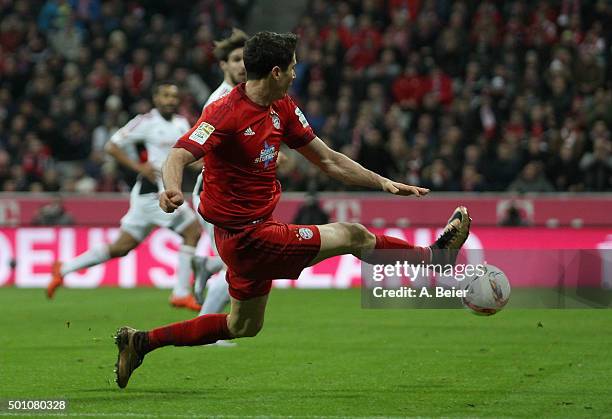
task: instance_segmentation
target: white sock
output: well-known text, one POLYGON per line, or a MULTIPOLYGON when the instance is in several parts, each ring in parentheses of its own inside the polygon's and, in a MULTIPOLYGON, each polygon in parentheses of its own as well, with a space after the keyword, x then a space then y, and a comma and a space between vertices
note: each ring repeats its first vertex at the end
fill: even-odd
POLYGON ((220 257, 216 256, 211 256, 207 258, 205 268, 208 272, 216 273, 220 271, 225 267, 224 263, 220 257))
POLYGON ((186 245, 181 245, 179 249, 179 253, 177 271, 177 280, 173 289, 173 296, 178 297, 183 297, 187 296, 191 293, 190 289, 191 269, 191 259, 195 253, 195 247, 186 245))
POLYGON ((207 289, 207 293, 199 315, 217 313, 221 313, 230 300, 229 291, 229 285, 225 279, 226 271, 224 270, 219 273, 217 277, 211 280, 207 289))
POLYGON ((72 260, 66 261, 62 263, 61 272, 62 277, 72 272, 100 264, 110 259, 109 249, 107 245, 97 246, 90 249, 72 260))

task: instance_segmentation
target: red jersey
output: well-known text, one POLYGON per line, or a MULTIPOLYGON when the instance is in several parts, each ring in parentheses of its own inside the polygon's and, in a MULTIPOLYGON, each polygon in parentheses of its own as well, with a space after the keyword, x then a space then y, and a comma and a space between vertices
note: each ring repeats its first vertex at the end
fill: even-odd
POLYGON ((185 148, 197 159, 204 157, 205 167, 199 212, 205 220, 217 226, 230 229, 257 222, 271 215, 280 197, 281 187, 276 177, 276 162, 281 141, 291 148, 298 148, 307 144, 315 138, 315 134, 301 111, 288 95, 266 107, 256 104, 247 97, 244 82, 234 88, 228 95, 204 108, 202 114, 194 126, 178 140, 174 147, 185 148))

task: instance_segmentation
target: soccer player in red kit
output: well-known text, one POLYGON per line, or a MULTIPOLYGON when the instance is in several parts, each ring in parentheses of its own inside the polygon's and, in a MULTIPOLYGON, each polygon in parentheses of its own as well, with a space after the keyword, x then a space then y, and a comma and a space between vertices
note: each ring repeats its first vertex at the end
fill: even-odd
POLYGON ((282 189, 275 176, 276 160, 281 142, 296 150, 326 174, 347 184, 373 188, 397 195, 425 196, 430 190, 392 181, 366 169, 346 156, 330 149, 312 130, 303 114, 287 93, 295 74, 297 36, 289 33, 260 32, 248 40, 244 49, 244 62, 247 73, 247 82, 238 85, 226 96, 205 108, 196 124, 178 140, 168 157, 163 169, 164 192, 160 194, 160 207, 167 212, 173 212, 183 204, 184 200, 180 187, 185 166, 202 157, 206 168, 199 212, 204 219, 215 225, 215 238, 220 256, 228 266, 227 277, 231 299, 230 314, 211 314, 147 331, 140 331, 127 327, 120 328, 115 338, 119 350, 116 368, 117 384, 122 388, 126 386, 132 373, 141 363, 148 352, 164 346, 195 346, 213 343, 220 339, 230 339, 255 336, 262 328, 268 296, 273 279, 297 278, 303 269, 333 256, 350 253, 368 263, 395 263, 399 251, 409 263, 454 264, 456 256, 469 234, 470 220, 466 207, 457 207, 439 239, 429 247, 418 247, 396 238, 371 233, 359 223, 335 223, 323 225, 295 225, 281 223, 271 218, 282 189), (373 252, 379 249, 395 249, 386 261, 386 252, 373 252))

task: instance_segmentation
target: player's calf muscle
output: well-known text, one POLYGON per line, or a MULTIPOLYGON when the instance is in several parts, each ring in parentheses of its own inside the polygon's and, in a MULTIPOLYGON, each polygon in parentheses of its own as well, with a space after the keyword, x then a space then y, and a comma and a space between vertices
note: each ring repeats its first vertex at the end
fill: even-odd
POLYGON ((228 324, 228 328, 233 337, 251 337, 256 336, 263 326, 264 321, 265 309, 267 302, 267 295, 258 297, 249 300, 241 301, 232 298, 231 302, 232 304, 230 313, 227 319, 228 324))
POLYGON ((233 337, 237 338, 242 337, 255 337, 263 327, 264 319, 263 314, 255 313, 241 313, 231 312, 227 318, 228 328, 233 337))
POLYGON ((121 257, 125 256, 139 244, 139 241, 134 238, 130 235, 124 232, 113 244, 109 245, 109 253, 112 258, 121 257))
POLYGON ((256 336, 263 327, 263 319, 259 320, 254 319, 240 320, 233 320, 231 315, 228 320, 228 328, 230 332, 234 338, 247 337, 252 337, 256 336))
POLYGON ((198 222, 194 222, 194 223, 188 226, 181 234, 183 238, 186 245, 196 246, 202 232, 201 228, 198 222))

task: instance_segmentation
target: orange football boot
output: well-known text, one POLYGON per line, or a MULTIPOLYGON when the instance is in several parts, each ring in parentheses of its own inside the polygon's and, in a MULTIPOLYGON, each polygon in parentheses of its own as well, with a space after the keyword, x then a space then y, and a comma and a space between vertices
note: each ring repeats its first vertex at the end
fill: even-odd
POLYGON ((63 278, 61 272, 62 263, 58 261, 55 261, 52 266, 52 270, 51 272, 52 278, 47 287, 46 292, 47 298, 52 299, 58 287, 62 286, 63 282, 63 278))
POLYGON ((189 295, 184 297, 177 297, 172 295, 170 299, 170 303, 173 307, 178 308, 186 308, 195 311, 200 311, 201 305, 197 303, 196 299, 193 295, 189 295))

